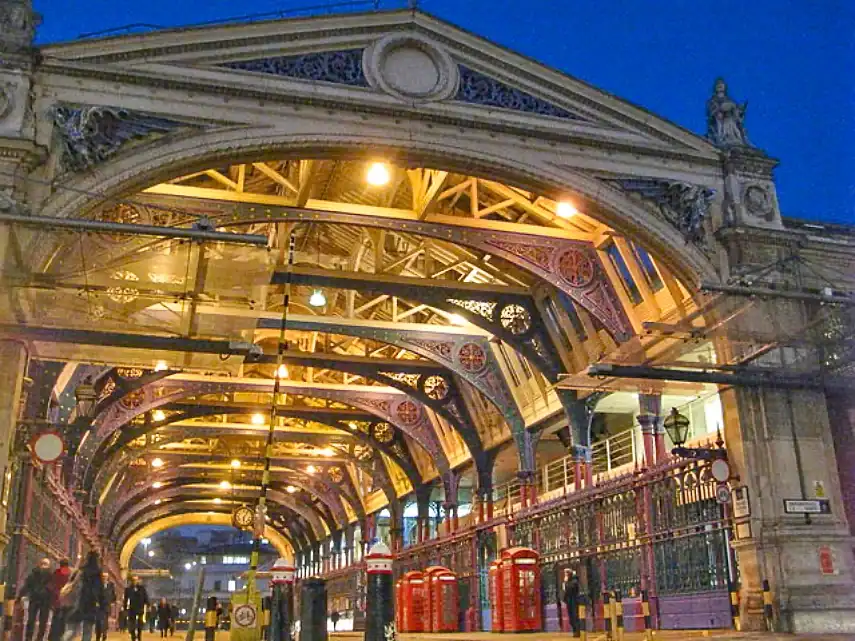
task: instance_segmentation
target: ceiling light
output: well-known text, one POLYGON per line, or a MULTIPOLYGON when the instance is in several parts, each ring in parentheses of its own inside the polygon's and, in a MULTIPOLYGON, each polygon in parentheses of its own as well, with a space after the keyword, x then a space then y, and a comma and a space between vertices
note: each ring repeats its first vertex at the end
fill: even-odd
POLYGON ((169 369, 169 366, 167 362, 162 360, 160 360, 155 363, 154 371, 158 372, 161 371, 165 371, 169 369))
POLYGON ((162 482, 157 481, 151 484, 154 489, 158 489, 163 486, 162 482))
POLYGON ((579 213, 577 208, 571 203, 566 201, 562 201, 557 204, 556 212, 558 216, 569 219, 579 213))
POLYGON ((153 468, 159 468, 163 467, 164 463, 164 461, 160 458, 154 458, 151 462, 152 469, 153 468))
POLYGON ((454 325, 461 326, 466 325, 467 323, 466 319, 462 316, 458 314, 454 313, 449 315, 448 318, 449 322, 454 325))
POLYGON ((256 413, 252 415, 251 420, 252 424, 257 425, 263 425, 265 422, 265 418, 262 414, 258 413, 256 413))
POLYGON ((228 490, 232 487, 231 483, 227 480, 224 480, 220 482, 219 487, 224 490, 228 490))
POLYGON ((156 505, 160 505, 162 502, 162 500, 160 499, 156 499, 154 503, 156 505))
POLYGON ((372 163, 369 167, 366 175, 366 179, 369 184, 373 186, 382 186, 387 184, 390 179, 390 173, 388 167, 382 163, 372 163))
POLYGON ((148 557, 150 557, 150 558, 155 556, 155 552, 152 550, 151 549, 148 553, 148 557))
POLYGON ((216 497, 212 500, 215 504, 219 504, 222 503, 222 499, 220 497, 216 497))
POLYGON ((320 453, 322 456, 329 457, 333 456, 335 452, 332 448, 327 447, 320 450, 320 453))
POLYGON ((326 297, 321 289, 314 290, 309 299, 309 304, 314 307, 323 307, 326 303, 326 297))
POLYGON ((309 465, 308 467, 307 465, 306 471, 310 474, 314 474, 317 470, 317 468, 313 465, 309 465))
POLYGON ((184 567, 186 570, 190 570, 192 568, 192 564, 190 562, 186 562, 184 565, 184 567))
POLYGON ((233 469, 237 469, 241 467, 241 461, 237 459, 233 459, 230 464, 233 469))
POLYGON ((355 421, 351 421, 348 423, 348 427, 352 430, 354 430, 354 431, 358 429, 357 423, 355 421))
POLYGON ((297 488, 296 487, 292 485, 288 485, 286 488, 286 491, 291 494, 295 493, 297 490, 297 488))
POLYGON ((166 417, 165 413, 161 410, 157 409, 159 410, 154 410, 153 415, 152 413, 152 418, 157 422, 163 421, 166 417))
POLYGON ((279 365, 276 372, 276 376, 281 379, 285 379, 289 377, 289 372, 287 367, 284 363, 279 365))

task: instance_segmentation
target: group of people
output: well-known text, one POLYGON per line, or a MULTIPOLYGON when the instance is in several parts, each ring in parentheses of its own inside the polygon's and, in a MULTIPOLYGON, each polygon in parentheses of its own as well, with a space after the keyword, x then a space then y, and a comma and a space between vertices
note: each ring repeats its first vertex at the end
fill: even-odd
POLYGON ((102 572, 97 553, 90 552, 85 561, 79 568, 72 570, 67 560, 61 560, 58 568, 52 571, 50 559, 43 558, 27 577, 17 596, 27 602, 28 609, 25 640, 32 641, 38 624, 37 641, 43 641, 47 634, 49 641, 69 641, 82 632, 82 641, 91 641, 93 629, 97 641, 106 641, 110 605, 116 602, 116 589, 107 574, 102 572), (51 630, 47 633, 49 622, 51 630))
MULTIPOLYGON (((110 609, 117 600, 117 590, 107 573, 102 572, 97 552, 88 553, 84 563, 72 571, 68 560, 60 560, 58 569, 52 570, 50 558, 43 558, 27 577, 17 596, 27 604, 26 641, 46 641, 69 641, 82 634, 82 641, 92 641, 92 633, 95 632, 95 641, 106 641, 110 609)), ((128 630, 132 641, 141 641, 141 633, 147 618, 151 633, 157 627, 162 638, 174 634, 176 609, 163 598, 157 604, 150 604, 146 588, 136 575, 124 591, 118 628, 128 630)))

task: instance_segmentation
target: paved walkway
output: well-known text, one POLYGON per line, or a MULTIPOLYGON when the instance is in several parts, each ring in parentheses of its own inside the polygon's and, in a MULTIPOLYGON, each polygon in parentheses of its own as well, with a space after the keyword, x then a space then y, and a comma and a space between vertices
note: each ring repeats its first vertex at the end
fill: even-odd
MULTIPOLYGON (((658 641, 700 641, 706 638, 722 641, 855 641, 855 635, 801 635, 758 633, 737 633, 730 631, 717 630, 705 631, 689 630, 691 631, 657 631, 653 638, 658 641)), ((529 633, 517 635, 503 634, 494 634, 487 632, 462 632, 458 633, 428 634, 398 634, 398 641, 574 641, 570 634, 553 632, 545 633, 529 633)), ((338 632, 330 634, 330 641, 362 641, 363 632, 338 632)), ((113 631, 108 636, 108 641, 129 641, 129 635, 113 631)), ((625 633, 624 641, 642 641, 644 637, 643 633, 625 633)), ((606 634, 599 632, 588 634, 588 641, 607 641, 606 634)), ((167 637, 167 641, 184 641, 187 632, 183 630, 176 630, 174 637, 167 637)), ((159 641, 160 634, 144 632, 141 641, 159 641)), ((216 641, 229 641, 229 632, 219 631, 216 641)), ((204 630, 197 631, 193 641, 204 641, 204 630)))

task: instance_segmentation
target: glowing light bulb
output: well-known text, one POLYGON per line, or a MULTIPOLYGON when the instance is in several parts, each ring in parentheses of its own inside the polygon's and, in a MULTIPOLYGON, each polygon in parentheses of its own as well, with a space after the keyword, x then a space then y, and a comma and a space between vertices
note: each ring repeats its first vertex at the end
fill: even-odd
POLYGON ((448 317, 449 322, 454 325, 461 326, 466 325, 467 323, 466 319, 462 316, 458 314, 450 314, 448 317))
POLYGON ((161 410, 157 409, 159 410, 154 410, 153 414, 152 415, 153 420, 157 422, 163 421, 166 417, 165 413, 161 410))
POLYGON ((224 490, 228 490, 232 487, 231 483, 227 480, 224 480, 220 482, 219 487, 224 490))
POLYGON ((327 447, 320 450, 320 453, 322 456, 329 457, 333 456, 335 452, 332 448, 327 447))
POLYGON ((352 430, 354 430, 354 431, 358 429, 357 423, 355 421, 351 421, 348 423, 348 427, 352 430))
POLYGON ((262 414, 258 413, 256 413, 252 415, 251 420, 252 424, 257 425, 263 425, 265 422, 265 418, 262 414))
POLYGON ((164 463, 164 461, 160 458, 156 458, 151 461, 151 464, 152 468, 159 468, 163 467, 164 463))
POLYGON ((292 485, 288 485, 286 488, 286 491, 291 494, 295 493, 297 490, 297 488, 296 487, 292 485))
POLYGON ((230 464, 233 469, 237 469, 241 467, 241 461, 237 459, 233 459, 230 464))
POLYGON ((190 562, 186 562, 184 565, 185 570, 189 570, 192 568, 192 564, 190 562))
POLYGON ((151 549, 148 553, 148 557, 150 557, 150 558, 155 556, 155 552, 152 550, 151 549))
POLYGON ((219 504, 222 503, 222 499, 218 497, 215 497, 213 500, 213 501, 215 504, 219 504))
POLYGON ((369 184, 373 186, 382 186, 388 183, 391 176, 388 167, 382 163, 372 163, 369 167, 366 175, 366 179, 369 184))
POLYGON ((566 201, 562 201, 557 204, 556 212, 558 216, 564 218, 568 219, 574 216, 579 213, 577 208, 571 203, 566 201))
POLYGON ((310 465, 308 467, 307 465, 306 471, 310 474, 314 474, 317 470, 316 466, 310 465))
POLYGON ((326 297, 321 289, 314 290, 309 299, 309 305, 316 307, 323 307, 326 303, 326 297))
POLYGON ((289 372, 287 367, 284 363, 279 365, 276 372, 276 376, 281 379, 285 379, 289 377, 289 372))
POLYGON ((162 502, 162 500, 160 499, 156 499, 154 503, 156 505, 160 505, 162 502))
POLYGON ((160 360, 155 364, 154 371, 157 371, 155 372, 165 371, 169 369, 168 363, 166 361, 160 360))
POLYGON ((155 482, 151 484, 154 489, 158 489, 162 487, 163 483, 158 481, 155 482))

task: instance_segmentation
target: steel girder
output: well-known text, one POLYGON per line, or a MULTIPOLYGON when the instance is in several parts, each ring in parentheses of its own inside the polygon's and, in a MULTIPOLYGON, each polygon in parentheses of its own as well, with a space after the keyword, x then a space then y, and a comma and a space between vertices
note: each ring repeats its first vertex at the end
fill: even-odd
POLYGON ((619 343, 633 335, 632 327, 594 246, 589 242, 567 239, 557 235, 539 235, 493 229, 478 229, 450 224, 441 225, 431 222, 404 220, 391 221, 385 217, 330 211, 310 210, 293 207, 239 203, 139 194, 140 201, 187 212, 195 210, 226 226, 251 223, 305 222, 349 225, 359 227, 392 228, 396 231, 432 238, 464 246, 498 257, 535 276, 538 280, 563 292, 591 314, 619 343))
MULTIPOLYGON (((262 379, 235 381, 231 379, 183 375, 176 375, 138 389, 133 397, 124 397, 118 402, 114 403, 93 422, 93 427, 81 447, 75 462, 74 473, 75 483, 82 488, 87 469, 94 455, 107 439, 116 438, 116 432, 136 416, 190 396, 215 393, 244 392, 272 393, 272 381, 262 379)), ((438 468, 444 481, 451 475, 450 465, 435 435, 430 419, 424 410, 404 394, 392 389, 385 390, 366 386, 325 386, 317 384, 299 384, 288 381, 281 381, 282 393, 321 398, 360 408, 397 427, 427 451, 438 468)))
MULTIPOLYGON (((176 410, 181 414, 168 416, 162 421, 155 421, 136 426, 127 426, 114 438, 104 442, 95 454, 85 475, 83 488, 88 494, 91 502, 102 493, 112 473, 120 463, 121 458, 116 456, 129 443, 155 430, 162 431, 170 425, 183 420, 216 414, 229 414, 229 410, 244 411, 266 411, 268 407, 251 404, 236 404, 204 402, 204 404, 186 403, 171 403, 162 407, 165 411, 176 410)), ((421 477, 402 438, 396 432, 393 442, 385 442, 377 437, 379 425, 375 416, 366 412, 325 408, 303 408, 292 406, 278 406, 277 416, 308 419, 334 428, 346 435, 380 450, 401 467, 414 487, 421 482, 421 477), (357 423, 358 430, 350 430, 347 424, 352 421, 357 423), (361 430, 364 425, 368 431, 361 430)), ((173 427, 182 435, 181 440, 210 430, 213 435, 223 435, 222 429, 191 425, 173 427)), ((242 430, 230 430, 225 434, 262 435, 267 429, 248 425, 242 430)), ((300 434, 300 440, 325 439, 328 435, 320 434, 300 434)), ((293 432, 277 431, 277 438, 293 436, 293 432)))

